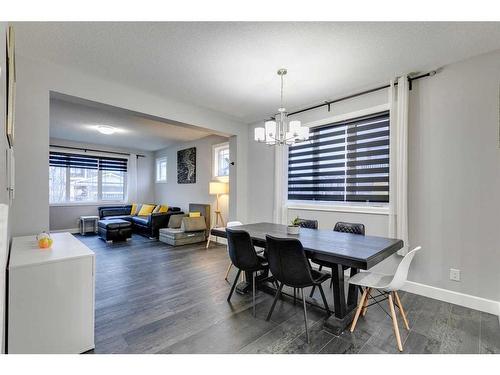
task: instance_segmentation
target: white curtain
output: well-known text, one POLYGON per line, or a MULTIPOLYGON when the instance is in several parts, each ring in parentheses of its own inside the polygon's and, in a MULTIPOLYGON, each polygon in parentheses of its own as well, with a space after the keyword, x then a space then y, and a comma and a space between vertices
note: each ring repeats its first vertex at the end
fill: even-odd
POLYGON ((390 140, 390 194, 389 237, 401 239, 404 241, 404 247, 397 253, 404 256, 408 251, 409 247, 408 238, 408 106, 409 86, 407 76, 405 75, 397 79, 397 90, 393 80, 389 92, 391 133, 390 140))
POLYGON ((273 222, 279 224, 287 224, 288 221, 286 204, 287 200, 287 184, 288 162, 288 146, 275 146, 275 162, 274 185, 274 195, 273 218, 273 222))
POLYGON ((136 154, 130 154, 128 162, 127 171, 127 201, 130 203, 135 203, 137 200, 137 158, 136 154))

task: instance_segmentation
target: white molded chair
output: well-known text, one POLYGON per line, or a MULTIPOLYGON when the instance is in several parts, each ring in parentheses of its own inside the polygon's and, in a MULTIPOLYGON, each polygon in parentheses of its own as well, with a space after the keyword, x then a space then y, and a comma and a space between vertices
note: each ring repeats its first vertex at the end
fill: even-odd
MULTIPOLYGON (((237 221, 231 221, 226 224, 226 228, 228 228, 243 225, 241 222, 237 221)), ((225 280, 228 281, 228 276, 232 266, 233 266, 232 262, 230 260, 230 262, 225 275, 225 280)), ((242 273, 242 278, 244 277, 244 273, 242 273)))
POLYGON ((422 248, 419 246, 406 254, 398 266, 394 275, 389 275, 373 272, 361 272, 353 276, 349 281, 350 284, 356 285, 364 289, 356 311, 354 319, 352 323, 350 331, 353 332, 360 315, 365 316, 368 306, 368 300, 371 299, 376 302, 371 303, 378 303, 386 299, 389 301, 390 315, 392 319, 394 331, 399 351, 403 351, 395 310, 394 303, 399 310, 404 322, 406 329, 409 330, 407 318, 397 291, 403 286, 406 281, 410 265, 416 253, 422 248), (371 296, 372 289, 378 290, 379 295, 375 296, 371 296), (377 301, 374 297, 384 296, 386 298, 377 301))

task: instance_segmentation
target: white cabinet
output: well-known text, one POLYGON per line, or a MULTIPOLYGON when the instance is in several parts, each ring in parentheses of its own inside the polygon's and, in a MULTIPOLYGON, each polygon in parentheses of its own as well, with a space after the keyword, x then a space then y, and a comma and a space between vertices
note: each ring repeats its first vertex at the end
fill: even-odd
POLYGON ((15 237, 12 241, 8 273, 8 336, 7 347, 8 353, 80 353, 94 348, 95 254, 85 245, 69 233, 51 234, 54 241, 51 249, 38 249, 35 236, 15 237))

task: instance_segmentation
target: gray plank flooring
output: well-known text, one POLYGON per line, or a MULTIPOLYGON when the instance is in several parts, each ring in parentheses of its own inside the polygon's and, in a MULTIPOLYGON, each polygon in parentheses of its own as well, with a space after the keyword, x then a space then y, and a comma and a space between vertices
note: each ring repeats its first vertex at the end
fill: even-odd
MULTIPOLYGON (((264 320, 273 297, 260 291, 257 297, 256 319, 252 315, 252 296, 235 294, 230 304, 226 300, 230 286, 223 278, 229 260, 224 246, 213 244, 207 251, 202 244, 174 247, 136 235, 129 242, 109 244, 92 235, 77 237, 96 252, 96 276, 95 349, 93 353, 317 353, 324 354, 353 353, 398 353, 390 319, 378 306, 371 307, 366 316, 361 318, 354 333, 346 332, 337 337, 323 329, 324 312, 314 308, 308 308, 310 343, 306 342, 302 308, 300 303, 294 305, 292 299, 280 300, 270 322, 264 320)), ((500 329, 498 317, 492 315, 408 293, 401 292, 402 301, 407 311, 410 327, 407 332, 399 322, 405 353, 500 353, 500 329)), ((326 294, 331 304, 331 291, 326 294)), ((329 291, 328 281, 323 287, 329 291)))

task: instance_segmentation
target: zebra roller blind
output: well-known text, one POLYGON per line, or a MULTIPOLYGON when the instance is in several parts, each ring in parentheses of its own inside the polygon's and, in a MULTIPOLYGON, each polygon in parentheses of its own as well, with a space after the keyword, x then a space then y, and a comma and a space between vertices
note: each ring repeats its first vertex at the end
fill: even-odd
POLYGON ((111 171, 120 171, 127 172, 127 159, 96 156, 89 156, 85 155, 56 152, 51 151, 49 155, 49 166, 72 168, 97 169, 111 171))
POLYGON ((313 201, 379 202, 389 202, 389 111, 312 128, 309 141, 289 147, 288 176, 288 200, 313 201))

